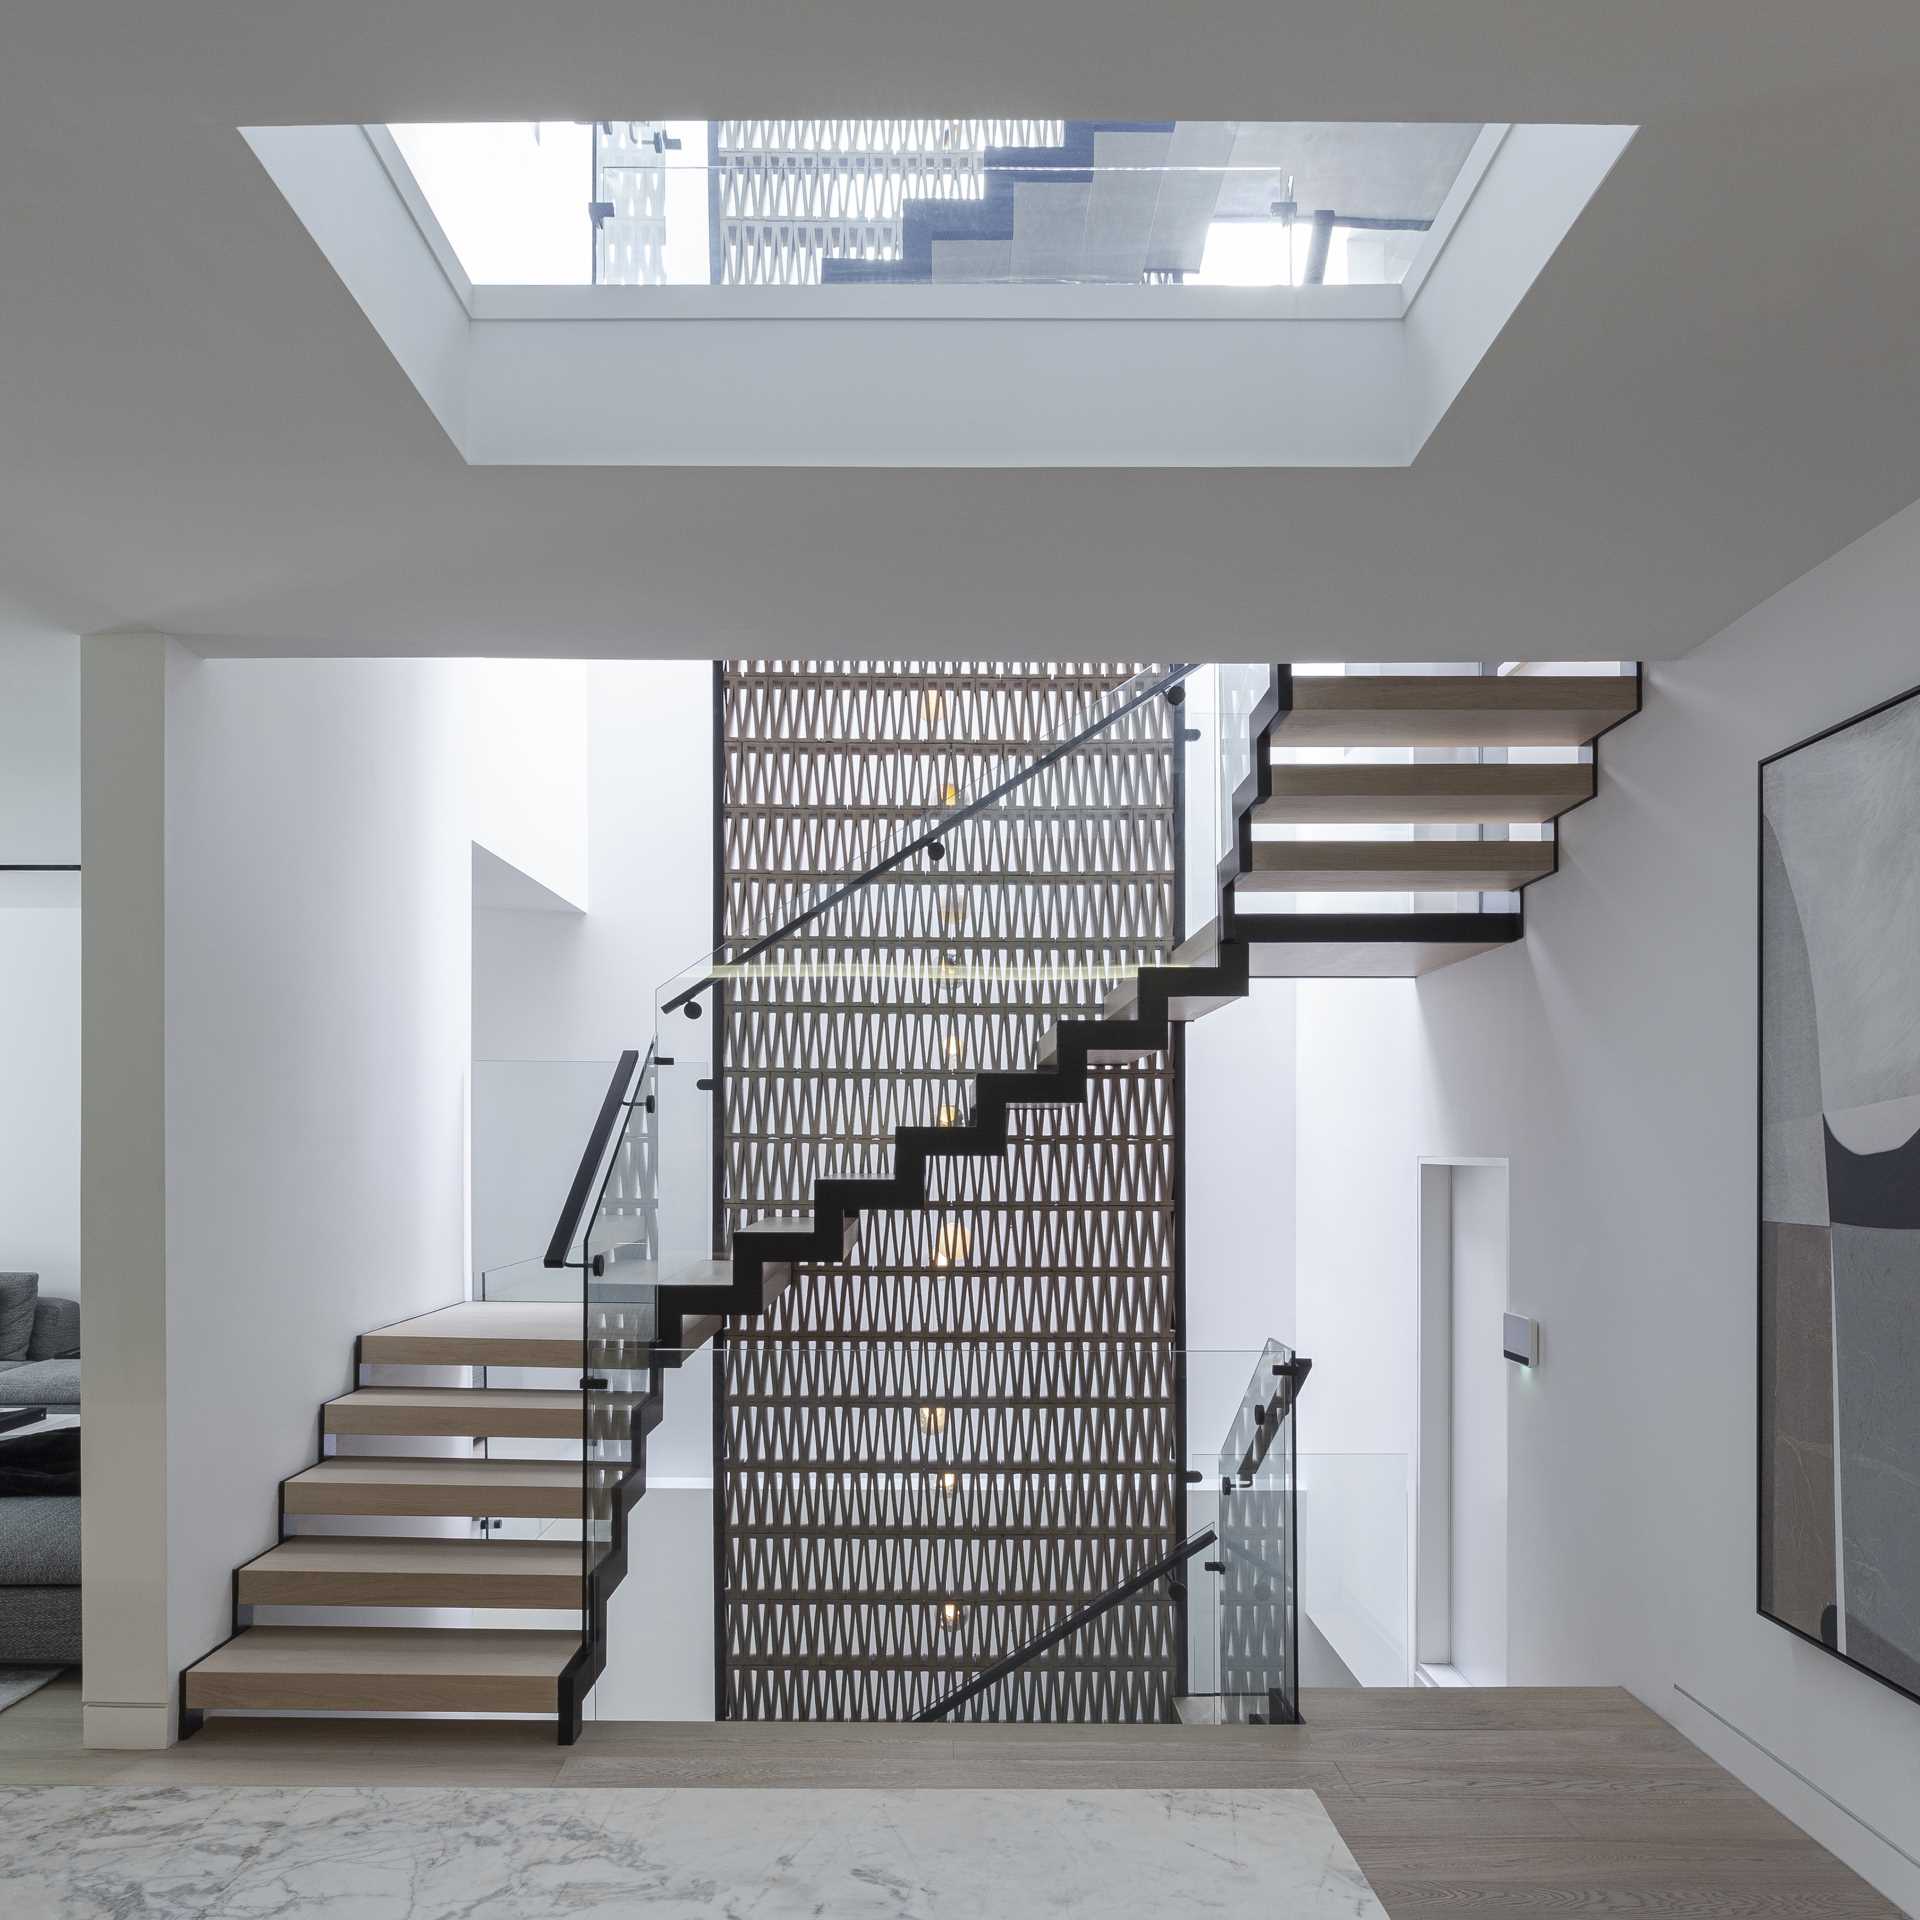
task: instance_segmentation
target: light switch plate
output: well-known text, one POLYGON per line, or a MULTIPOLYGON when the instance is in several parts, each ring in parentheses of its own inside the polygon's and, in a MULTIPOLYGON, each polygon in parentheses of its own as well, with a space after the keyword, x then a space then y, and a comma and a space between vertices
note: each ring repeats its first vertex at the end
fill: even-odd
POLYGON ((1503 1352, 1507 1359, 1528 1367, 1538 1366, 1539 1358, 1539 1326, 1536 1320, 1517 1314, 1507 1312, 1503 1317, 1503 1352))

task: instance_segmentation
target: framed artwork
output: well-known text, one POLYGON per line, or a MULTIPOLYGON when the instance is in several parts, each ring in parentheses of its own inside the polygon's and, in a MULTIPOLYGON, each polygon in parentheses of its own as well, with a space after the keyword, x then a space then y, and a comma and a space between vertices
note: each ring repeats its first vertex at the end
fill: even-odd
POLYGON ((1759 770, 1759 1447, 1758 1606, 1764 1615, 1904 1693, 1920 1700, 1920 688, 1763 760, 1759 770))

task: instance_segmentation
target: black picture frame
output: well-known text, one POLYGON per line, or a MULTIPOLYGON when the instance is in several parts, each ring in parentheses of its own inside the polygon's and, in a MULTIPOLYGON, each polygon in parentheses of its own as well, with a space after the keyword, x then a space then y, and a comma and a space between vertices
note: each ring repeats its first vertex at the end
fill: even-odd
MULTIPOLYGON (((1755 1144, 1754 1216, 1755 1330, 1755 1609, 1760 1617, 1903 1698, 1920 1705, 1920 1690, 1864 1661, 1769 1606, 1769 1524, 1766 1509, 1769 1446, 1768 1313, 1765 1176, 1768 1099, 1766 1036, 1769 998, 1767 927, 1767 782, 1769 769, 1910 703, 1920 702, 1920 685, 1915 685, 1828 725, 1758 760, 1755 778, 1755 1144)), ((1920 859, 1920 822, 1916 823, 1916 857, 1920 859)))

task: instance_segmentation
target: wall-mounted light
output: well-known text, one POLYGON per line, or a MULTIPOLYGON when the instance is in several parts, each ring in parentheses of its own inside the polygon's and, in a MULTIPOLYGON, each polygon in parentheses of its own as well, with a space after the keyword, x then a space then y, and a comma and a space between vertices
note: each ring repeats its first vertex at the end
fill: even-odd
POLYGON ((932 1258, 932 1265, 937 1268, 947 1267, 965 1260, 970 1249, 970 1237, 965 1223, 957 1221, 948 1221, 942 1225, 937 1233, 932 1258))
POLYGON ((944 1432, 947 1424, 947 1408, 935 1405, 921 1405, 917 1410, 917 1421, 921 1433, 930 1435, 944 1432))
POLYGON ((1503 1317, 1503 1351, 1505 1359, 1530 1368, 1539 1365, 1540 1333, 1538 1322, 1522 1315, 1507 1312, 1503 1317))
POLYGON ((962 1043, 957 1033, 948 1033, 944 1043, 944 1054, 949 1065, 958 1065, 962 1057, 962 1043))
POLYGON ((958 1603, 950 1600, 943 1603, 940 1610, 940 1616, 942 1627, 949 1631, 957 1630, 961 1622, 963 1610, 958 1603))
POLYGON ((937 1124, 944 1128, 954 1127, 961 1124, 959 1107, 944 1104, 938 1111, 937 1124))
POLYGON ((943 1472, 940 1476, 940 1484, 943 1492, 952 1493, 957 1490, 958 1478, 957 1473, 950 1470, 943 1472))

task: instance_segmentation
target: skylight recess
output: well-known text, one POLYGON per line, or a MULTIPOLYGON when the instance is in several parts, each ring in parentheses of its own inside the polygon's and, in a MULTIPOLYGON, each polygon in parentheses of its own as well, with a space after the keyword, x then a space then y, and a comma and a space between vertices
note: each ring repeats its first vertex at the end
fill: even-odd
POLYGON ((467 277, 477 285, 730 286, 1056 285, 1309 287, 1401 284, 1435 239, 1435 220, 1483 131, 1478 125, 1428 124, 1068 121, 922 118, 849 120, 568 122, 392 125, 392 138, 467 277))

